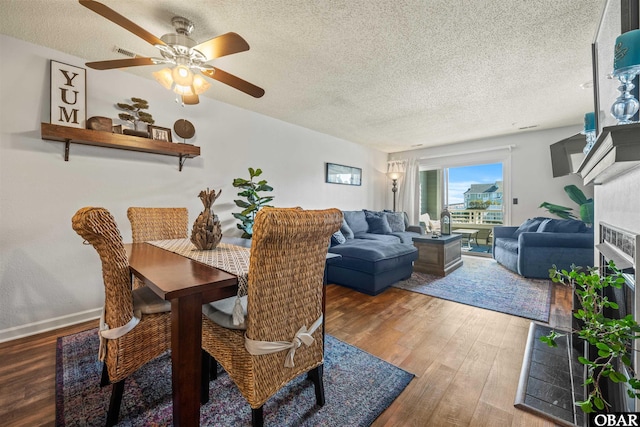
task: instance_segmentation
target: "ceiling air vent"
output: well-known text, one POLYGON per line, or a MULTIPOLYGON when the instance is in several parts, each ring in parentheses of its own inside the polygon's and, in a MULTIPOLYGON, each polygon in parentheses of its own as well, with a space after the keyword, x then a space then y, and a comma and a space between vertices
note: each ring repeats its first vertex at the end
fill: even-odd
POLYGON ((132 58, 139 56, 139 55, 123 48, 117 46, 113 46, 113 51, 124 56, 126 56, 132 58))

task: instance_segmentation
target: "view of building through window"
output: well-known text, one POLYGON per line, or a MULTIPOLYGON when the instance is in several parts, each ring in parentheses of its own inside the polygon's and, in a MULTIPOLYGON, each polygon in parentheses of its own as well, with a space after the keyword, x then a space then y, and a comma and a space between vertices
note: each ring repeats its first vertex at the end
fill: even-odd
POLYGON ((448 194, 447 201, 449 210, 452 214, 452 222, 479 224, 503 224, 503 184, 502 163, 489 164, 450 168, 445 169, 445 176, 448 176, 448 194))
POLYGON ((420 171, 420 212, 421 222, 427 220, 438 221, 444 205, 447 205, 454 223, 463 224, 476 224, 495 225, 503 223, 503 172, 502 163, 494 163, 469 166, 420 171))

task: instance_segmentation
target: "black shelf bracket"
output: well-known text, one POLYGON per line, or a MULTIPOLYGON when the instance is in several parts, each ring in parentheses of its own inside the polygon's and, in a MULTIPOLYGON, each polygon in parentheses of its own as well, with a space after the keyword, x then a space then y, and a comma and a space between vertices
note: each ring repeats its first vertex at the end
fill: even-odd
POLYGON ((66 139, 65 142, 65 148, 64 159, 65 161, 69 161, 70 145, 71 140, 70 139, 66 139))

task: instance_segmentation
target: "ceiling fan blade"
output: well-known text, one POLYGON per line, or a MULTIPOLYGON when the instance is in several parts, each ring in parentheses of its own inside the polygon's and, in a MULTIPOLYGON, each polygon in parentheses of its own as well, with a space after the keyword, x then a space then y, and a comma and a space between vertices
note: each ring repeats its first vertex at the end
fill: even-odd
POLYGON ((159 44, 165 46, 165 42, 147 31, 110 8, 99 2, 91 0, 79 0, 80 4, 97 13, 107 19, 129 31, 153 45, 159 44))
POLYGON ((214 70, 207 70, 201 71, 204 75, 228 85, 245 93, 256 98, 259 98, 263 96, 265 92, 263 89, 248 82, 224 71, 217 68, 212 69, 214 70))
POLYGON ((100 70, 106 70, 110 69, 130 67, 134 66, 155 65, 152 59, 147 57, 136 57, 136 58, 113 60, 90 62, 86 63, 85 65, 93 69, 100 70))
POLYGON ((236 53, 248 50, 250 48, 247 42, 239 35, 233 32, 229 32, 199 44, 193 48, 204 54, 207 58, 209 60, 236 53))

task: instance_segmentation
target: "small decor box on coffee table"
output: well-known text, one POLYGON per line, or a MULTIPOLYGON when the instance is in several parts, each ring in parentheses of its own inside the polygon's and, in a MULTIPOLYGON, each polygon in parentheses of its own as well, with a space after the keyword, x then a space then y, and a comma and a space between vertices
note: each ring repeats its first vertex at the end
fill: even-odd
POLYGON ((458 234, 452 234, 435 238, 430 235, 426 235, 423 237, 413 237, 413 244, 418 250, 418 258, 414 263, 413 269, 415 271, 442 276, 445 276, 458 268, 462 266, 461 247, 462 235, 458 234))

